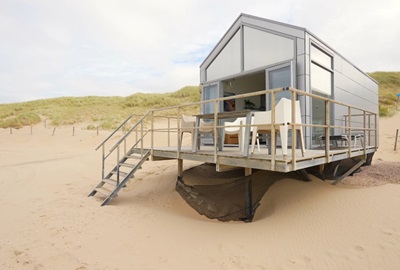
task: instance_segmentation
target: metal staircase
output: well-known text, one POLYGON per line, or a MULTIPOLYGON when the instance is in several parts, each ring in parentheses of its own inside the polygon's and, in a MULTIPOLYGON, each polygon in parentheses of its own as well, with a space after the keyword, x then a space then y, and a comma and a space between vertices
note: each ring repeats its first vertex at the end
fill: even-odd
POLYGON ((148 114, 146 114, 112 147, 107 154, 105 149, 106 145, 112 138, 116 137, 116 133, 124 128, 128 121, 131 120, 132 116, 128 117, 124 122, 105 139, 96 149, 102 148, 102 179, 88 196, 93 196, 98 193, 106 197, 101 205, 102 206, 106 205, 113 199, 118 196, 118 193, 134 175, 137 170, 140 169, 143 163, 148 160, 151 154, 151 150, 143 150, 143 139, 148 133, 148 131, 144 132, 143 125, 144 120, 148 114), (106 159, 112 155, 116 156, 117 162, 105 176, 106 159), (135 141, 132 147, 127 150, 126 146, 128 137, 133 137, 132 134, 136 135, 135 141), (121 156, 121 147, 123 147, 123 153, 121 156))

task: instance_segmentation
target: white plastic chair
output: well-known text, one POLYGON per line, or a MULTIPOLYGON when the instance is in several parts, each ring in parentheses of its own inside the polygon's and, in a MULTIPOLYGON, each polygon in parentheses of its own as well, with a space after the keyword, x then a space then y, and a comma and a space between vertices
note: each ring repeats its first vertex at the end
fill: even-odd
POLYGON ((192 143, 193 146, 194 138, 194 129, 195 125, 196 117, 192 116, 182 115, 181 119, 180 120, 180 142, 179 149, 181 149, 182 142, 184 133, 191 133, 192 143))
POLYGON ((224 122, 224 125, 222 138, 225 138, 225 134, 229 134, 231 135, 238 134, 238 138, 239 148, 241 152, 243 149, 243 141, 242 141, 244 136, 243 135, 244 129, 242 126, 246 121, 246 119, 242 117, 238 118, 232 122, 224 122))
MULTIPOLYGON (((287 156, 288 134, 288 129, 292 127, 292 104, 291 100, 285 98, 281 98, 275 108, 275 125, 274 130, 280 134, 282 147, 282 154, 287 156)), ((271 111, 267 111, 263 112, 254 112, 254 123, 253 132, 258 133, 270 133, 272 129, 271 118, 271 111)), ((295 130, 299 135, 301 149, 303 158, 305 154, 304 141, 303 134, 301 125, 296 125, 295 130)), ((301 124, 300 102, 296 100, 295 105, 295 115, 294 124, 301 124)), ((255 142, 253 137, 252 144, 251 153, 255 152, 254 151, 254 146, 255 142)))
MULTIPOLYGON (((209 134, 214 135, 214 123, 212 122, 206 122, 201 119, 200 120, 198 131, 197 145, 198 151, 200 148, 200 140, 201 134, 209 134)), ((218 139, 214 138, 215 143, 218 141, 216 140, 218 139)))
MULTIPOLYGON (((196 118, 197 117, 193 116, 182 115, 180 125, 180 142, 179 149, 181 149, 182 142, 184 133, 190 133, 192 138, 192 147, 195 139, 194 137, 195 133, 194 130, 195 128, 196 118)), ((205 122, 202 120, 200 120, 200 125, 198 133, 201 134, 213 134, 213 123, 211 122, 205 122)), ((198 142, 198 148, 200 148, 200 144, 198 142)))
MULTIPOLYGON (((244 126, 246 122, 246 117, 240 117, 235 120, 236 121, 230 122, 225 122, 224 125, 223 134, 223 138, 225 138, 225 134, 238 134, 239 147, 240 151, 243 151, 244 143, 243 143, 245 128, 244 126)), ((260 150, 259 139, 257 138, 256 139, 259 152, 260 150)), ((252 133, 254 137, 258 137, 256 133, 252 133)), ((251 123, 252 125, 254 120, 254 119, 252 116, 251 123)), ((253 129, 251 126, 251 130, 253 131, 253 129)))

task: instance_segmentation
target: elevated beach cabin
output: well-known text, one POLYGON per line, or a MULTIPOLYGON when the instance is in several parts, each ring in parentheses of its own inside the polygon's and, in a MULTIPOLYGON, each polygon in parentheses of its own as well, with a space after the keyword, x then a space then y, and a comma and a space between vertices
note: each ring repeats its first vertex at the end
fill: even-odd
POLYGON ((145 160, 178 159, 178 177, 182 176, 183 160, 192 160, 215 164, 217 172, 236 167, 245 168, 246 175, 251 175, 254 169, 283 172, 300 171, 305 177, 311 168, 322 176, 338 181, 365 163, 369 163, 378 146, 378 83, 307 29, 262 18, 241 14, 216 45, 200 66, 201 102, 153 110, 132 122, 135 117, 131 116, 98 147, 103 149, 102 162, 102 180, 90 195, 100 192, 105 193, 105 204, 115 197, 121 187, 130 179, 145 160), (154 133, 164 133, 165 141, 154 141, 154 133), (130 127, 120 139, 114 139, 126 125, 130 127), (106 184, 113 185, 110 194, 103 190, 106 184), (109 169, 110 160, 117 160, 109 169), (131 162, 135 157, 139 161, 131 162))
MULTIPOLYGON (((323 125, 328 123, 332 126, 346 126, 350 116, 360 114, 362 110, 367 111, 367 127, 377 128, 377 122, 369 117, 378 113, 378 83, 332 48, 306 29, 244 14, 241 14, 200 66, 200 77, 202 88, 202 99, 206 100, 256 92, 261 90, 291 87, 311 95, 297 95, 296 99, 300 101, 302 123, 306 124, 323 125), (333 100, 328 109, 325 106, 325 98, 333 100), (354 107, 353 111, 349 111, 349 107, 339 106, 340 102, 354 107), (328 120, 326 113, 329 109, 328 120)), ((268 93, 235 100, 236 110, 247 108, 246 103, 251 104, 252 109, 263 110, 271 110, 271 94, 268 93)), ((322 128, 304 126, 304 137, 307 150, 320 145, 319 139, 324 132, 322 128)), ((277 92, 275 96, 276 104, 283 97, 291 98, 290 92, 277 92)), ((330 135, 347 133, 341 128, 333 128, 328 131, 330 135)), ((214 110, 213 106, 204 105, 202 109, 202 113, 210 113, 214 110)), ((370 145, 375 146, 375 133, 368 137, 370 145)), ((361 121, 353 119, 353 132, 362 134, 362 130, 354 130, 356 122, 361 121)), ((220 104, 219 111, 226 109, 220 104)))

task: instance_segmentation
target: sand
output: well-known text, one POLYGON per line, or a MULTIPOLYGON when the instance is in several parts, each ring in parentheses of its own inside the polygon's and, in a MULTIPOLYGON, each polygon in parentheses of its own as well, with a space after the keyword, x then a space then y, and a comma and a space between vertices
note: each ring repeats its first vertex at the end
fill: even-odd
MULTIPOLYGON (((273 185, 263 198, 252 223, 213 221, 200 215, 187 205, 175 190, 176 172, 176 161, 147 162, 128 185, 110 205, 100 208, 101 199, 87 196, 100 179, 101 153, 93 150, 109 133, 102 131, 98 137, 95 131, 87 131, 76 128, 72 137, 72 127, 57 128, 53 137, 51 128, 46 128, 42 125, 34 126, 32 135, 29 127, 11 132, 6 129, 0 130, 0 269, 351 269, 400 269, 400 173, 393 175, 388 168, 395 171, 400 169, 400 149, 393 151, 395 129, 400 127, 400 113, 389 119, 381 119, 380 134, 380 148, 374 159, 371 172, 379 173, 377 181, 362 182, 369 174, 367 168, 336 186, 313 177, 310 183, 286 178, 273 185)), ((184 167, 189 168, 199 163, 184 161, 184 167)))

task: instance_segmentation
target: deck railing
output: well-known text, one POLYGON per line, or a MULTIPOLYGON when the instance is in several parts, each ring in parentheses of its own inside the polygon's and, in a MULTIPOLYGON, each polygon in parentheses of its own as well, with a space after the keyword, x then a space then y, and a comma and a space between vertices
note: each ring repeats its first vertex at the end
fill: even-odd
MULTIPOLYGON (((176 158, 180 158, 182 150, 179 146, 181 145, 180 130, 180 120, 182 112, 193 111, 194 109, 198 115, 200 112, 200 107, 207 103, 211 104, 215 114, 213 130, 213 137, 217 139, 220 129, 225 127, 219 124, 217 120, 217 115, 220 111, 221 105, 224 101, 235 99, 235 100, 250 98, 256 96, 269 95, 271 114, 271 126, 275 125, 275 102, 277 94, 281 92, 290 93, 292 109, 292 119, 295 119, 295 100, 304 98, 317 99, 323 101, 324 105, 325 123, 319 124, 311 123, 311 120, 303 121, 310 116, 305 114, 305 107, 301 111, 303 120, 301 124, 291 120, 291 130, 294 131, 299 126, 306 130, 305 135, 308 139, 306 144, 311 148, 312 139, 311 138, 312 129, 322 129, 325 137, 325 159, 326 163, 331 162, 332 157, 330 153, 331 149, 330 135, 336 130, 344 130, 350 140, 354 131, 362 133, 364 140, 362 147, 363 154, 366 159, 367 151, 372 148, 376 151, 378 144, 378 118, 376 113, 334 100, 293 88, 277 88, 279 89, 266 90, 232 96, 202 101, 175 106, 150 110, 122 137, 110 148, 109 153, 105 153, 105 144, 115 137, 116 132, 122 128, 133 116, 128 117, 108 138, 95 149, 103 148, 103 168, 107 158, 117 149, 117 160, 120 156, 119 149, 121 144, 124 144, 124 153, 133 148, 137 148, 143 153, 143 148, 149 148, 153 152, 155 145, 154 132, 162 132, 167 134, 168 142, 166 146, 172 147, 176 146, 176 158), (334 106, 339 106, 348 113, 341 115, 345 123, 339 124, 331 121, 331 117, 332 113, 331 108, 334 106), (155 127, 155 124, 159 125, 162 118, 167 119, 166 127, 155 127), (129 145, 129 149, 126 148, 127 141, 133 137, 133 141, 129 145), (176 136, 176 145, 170 142, 174 135, 176 136), (149 133, 151 138, 145 139, 149 133), (358 121, 354 121, 357 117, 358 121)), ((271 130, 271 151, 270 155, 271 163, 271 169, 275 168, 276 156, 276 147, 277 135, 273 127, 271 130)), ((297 141, 292 131, 291 142, 291 164, 294 171, 296 168, 296 163, 297 159, 296 155, 297 141)), ((215 142, 214 144, 214 160, 217 161, 217 157, 220 153, 215 142)), ((352 147, 351 140, 347 146, 347 152, 349 157, 351 157, 352 147)), ((252 126, 240 125, 245 128, 252 126)))

